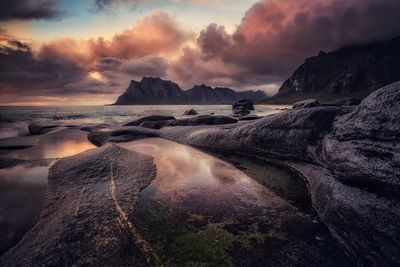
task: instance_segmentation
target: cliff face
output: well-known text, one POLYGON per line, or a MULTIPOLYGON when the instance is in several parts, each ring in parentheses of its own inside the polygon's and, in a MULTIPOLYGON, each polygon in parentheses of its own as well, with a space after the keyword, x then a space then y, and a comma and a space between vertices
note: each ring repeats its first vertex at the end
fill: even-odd
POLYGON ((290 103, 308 98, 315 98, 322 102, 335 100, 344 97, 350 97, 361 99, 365 97, 373 91, 383 86, 400 80, 400 36, 398 38, 388 41, 365 45, 349 47, 328 53, 321 52, 316 56, 308 58, 281 87, 277 95, 271 98, 268 102, 283 103, 290 103))
POLYGON ((262 100, 267 98, 267 95, 262 91, 249 91, 237 92, 228 88, 214 88, 204 85, 196 86, 186 91, 182 90, 177 84, 170 81, 166 81, 159 78, 144 77, 140 82, 132 81, 127 89, 116 101, 115 105, 166 104, 231 104, 231 103, 245 98, 249 98, 253 100, 262 100))

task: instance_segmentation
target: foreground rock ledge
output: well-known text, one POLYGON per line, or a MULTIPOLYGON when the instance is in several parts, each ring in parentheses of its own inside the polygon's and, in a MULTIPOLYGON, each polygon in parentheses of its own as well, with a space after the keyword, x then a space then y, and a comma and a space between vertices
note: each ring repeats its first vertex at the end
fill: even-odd
POLYGON ((107 145, 100 148, 90 150, 74 156, 62 159, 52 166, 49 175, 49 186, 47 196, 41 216, 36 226, 27 233, 20 243, 7 252, 0 260, 0 266, 146 266, 157 261, 151 250, 137 233, 129 218, 141 190, 148 185, 155 176, 155 167, 151 158, 122 148, 115 145, 107 145))
MULTIPOLYGON (((133 134, 129 133, 129 128, 121 135, 122 129, 112 130, 102 136, 102 140, 114 142, 129 141, 130 137, 162 137, 201 148, 215 150, 225 153, 235 153, 272 159, 293 169, 303 175, 308 184, 313 206, 341 245, 363 266, 400 266, 400 255, 399 251, 400 233, 400 81, 377 90, 369 96, 357 107, 344 106, 334 107, 316 107, 308 109, 291 110, 250 122, 217 126, 187 126, 165 127, 160 130, 151 130, 140 127, 132 128, 133 134)), ((91 137, 97 137, 94 132, 91 137)))

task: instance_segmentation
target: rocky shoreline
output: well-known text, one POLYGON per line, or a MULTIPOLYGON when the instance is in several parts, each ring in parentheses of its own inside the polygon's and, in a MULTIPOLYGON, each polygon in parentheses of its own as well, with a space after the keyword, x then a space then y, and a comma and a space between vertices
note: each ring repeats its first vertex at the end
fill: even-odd
POLYGON ((361 265, 369 265, 392 266, 400 263, 400 257, 397 246, 400 240, 400 204, 397 196, 400 178, 400 90, 400 83, 394 83, 374 92, 357 107, 347 106, 326 106, 295 110, 291 110, 243 124, 239 123, 220 126, 202 126, 166 127, 159 130, 150 130, 139 127, 112 129, 89 133, 89 139, 99 143, 126 141, 146 137, 161 137, 200 148, 269 158, 292 168, 302 174, 307 181, 314 208, 336 238, 361 265))
MULTIPOLYGON (((143 241, 135 234, 135 230, 123 219, 133 211, 132 200, 137 200, 141 190, 149 184, 154 177, 155 168, 150 157, 138 154, 109 143, 125 142, 150 137, 160 137, 202 149, 224 154, 228 153, 259 158, 289 168, 302 176, 306 181, 313 207, 335 238, 350 256, 361 266, 395 266, 400 264, 398 245, 400 241, 400 204, 398 196, 400 181, 400 81, 375 91, 357 106, 321 106, 291 110, 250 121, 229 120, 215 116, 175 120, 171 119, 135 122, 130 126, 120 126, 116 127, 105 125, 83 128, 88 132, 88 139, 94 144, 101 147, 60 160, 49 170, 49 189, 41 217, 35 227, 28 232, 20 243, 0 258, 0 265, 14 266, 38 264, 47 266, 56 264, 71 265, 157 265, 157 259, 143 241), (109 187, 110 182, 117 187, 117 192, 109 187), (122 223, 124 227, 116 227, 122 223)), ((35 132, 42 133, 40 127, 35 127, 35 132)))

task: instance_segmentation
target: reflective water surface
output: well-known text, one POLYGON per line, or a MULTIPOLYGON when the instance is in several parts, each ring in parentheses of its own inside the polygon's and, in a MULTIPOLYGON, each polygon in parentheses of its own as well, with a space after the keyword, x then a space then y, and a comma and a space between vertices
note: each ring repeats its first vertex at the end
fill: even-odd
MULTIPOLYGON (((333 240, 327 230, 314 213, 297 208, 288 201, 254 180, 232 165, 193 148, 158 138, 151 138, 120 144, 124 147, 154 157, 157 168, 157 176, 148 187, 142 191, 142 196, 131 219, 143 236, 151 245, 167 266, 314 266, 333 266, 346 263, 347 259, 333 240)), ((265 173, 270 169, 273 176, 278 179, 293 179, 293 175, 288 175, 285 170, 265 165, 265 173)), ((302 192, 306 192, 304 183, 297 183, 297 187, 287 189, 302 192)), ((293 183, 282 183, 293 186, 293 183)))
POLYGON ((45 196, 47 185, 47 180, 49 165, 44 165, 27 163, 25 164, 3 169, 0 169, 0 255, 17 243, 28 230, 35 224, 38 219, 45 196))
POLYGON ((26 149, 14 151, 6 155, 6 157, 13 158, 23 159, 27 160, 38 159, 42 159, 61 158, 73 155, 87 150, 95 147, 87 138, 87 132, 75 129, 62 129, 62 130, 53 132, 39 137, 39 141, 37 145, 26 149))
POLYGON ((12 167, 0 166, 0 255, 17 243, 23 236, 38 220, 47 189, 47 180, 50 164, 55 162, 55 160, 50 162, 42 159, 53 159, 65 157, 73 155, 95 147, 87 139, 87 133, 76 129, 62 129, 45 135, 38 136, 39 140, 37 145, 29 148, 16 150, 9 152, 6 149, 1 155, 2 158, 22 159, 27 161, 22 161, 12 167))

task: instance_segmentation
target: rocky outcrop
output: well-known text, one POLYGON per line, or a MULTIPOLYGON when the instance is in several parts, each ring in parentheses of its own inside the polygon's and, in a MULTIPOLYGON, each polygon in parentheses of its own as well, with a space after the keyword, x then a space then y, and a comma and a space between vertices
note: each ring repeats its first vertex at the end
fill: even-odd
POLYGON ((151 104, 229 104, 244 98, 249 98, 255 100, 260 100, 268 98, 263 91, 247 91, 237 92, 228 88, 213 88, 209 86, 203 85, 196 86, 188 90, 184 91, 175 83, 170 81, 166 81, 159 78, 144 77, 140 82, 131 81, 131 83, 124 93, 117 99, 115 105, 128 105, 151 104))
POLYGON ((316 107, 320 106, 320 103, 315 99, 305 99, 307 100, 299 101, 297 102, 292 105, 292 109, 298 109, 309 108, 316 107))
POLYGON ((245 116, 250 114, 250 111, 246 109, 243 107, 237 107, 232 110, 233 114, 233 116, 238 117, 245 116))
POLYGON ((39 135, 47 133, 53 130, 58 127, 60 126, 58 125, 49 125, 43 124, 33 123, 28 126, 30 134, 33 135, 39 135))
POLYGON ((148 185, 155 176, 155 167, 151 158, 119 147, 115 145, 109 145, 60 160, 51 167, 49 178, 49 186, 44 206, 39 221, 25 236, 17 245, 3 255, 0 259, 0 266, 144 266, 157 264, 157 259, 129 220, 130 215, 142 189, 148 185))
POLYGON ((333 105, 340 106, 355 106, 360 104, 362 102, 358 99, 352 98, 340 98, 333 102, 333 105))
POLYGON ((334 124, 332 133, 325 138, 324 143, 325 161, 328 167, 333 170, 337 177, 344 181, 355 184, 361 187, 367 187, 373 190, 382 190, 386 192, 392 192, 398 194, 400 190, 400 82, 387 86, 374 92, 361 103, 352 113, 342 117, 334 124))
POLYGON ((155 131, 159 136, 205 149, 267 158, 289 167, 303 175, 308 184, 313 206, 340 244, 358 261, 359 265, 372 266, 400 266, 400 255, 397 250, 400 239, 400 201, 398 197, 400 181, 400 81, 378 90, 363 100, 359 106, 322 106, 308 109, 290 110, 254 121, 220 126, 202 126, 168 127, 155 131))
POLYGON ((254 104, 252 100, 250 99, 245 99, 241 100, 237 102, 236 102, 232 105, 232 109, 234 110, 240 107, 241 107, 247 110, 254 110, 254 104))
POLYGON ((151 121, 162 121, 171 120, 175 120, 175 118, 171 116, 166 116, 156 115, 152 115, 154 116, 149 116, 143 117, 139 119, 135 120, 124 125, 125 126, 138 126, 144 122, 151 121))
POLYGON ((128 127, 118 127, 105 129, 97 131, 93 131, 88 134, 88 138, 90 142, 97 146, 101 146, 109 142, 123 142, 146 138, 154 137, 158 137, 158 132, 153 131, 149 129, 144 128, 135 126, 128 127))
POLYGON ((198 112, 197 111, 193 109, 191 109, 184 111, 184 114, 183 115, 191 116, 192 115, 198 115, 198 112))
POLYGON ((308 98, 315 98, 323 102, 331 102, 339 98, 346 97, 361 99, 367 96, 373 91, 383 86, 400 80, 400 37, 392 40, 376 43, 343 48, 333 52, 327 53, 322 52, 318 55, 307 59, 284 83, 279 90, 278 94, 266 101, 269 103, 291 103, 308 98))

